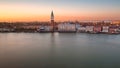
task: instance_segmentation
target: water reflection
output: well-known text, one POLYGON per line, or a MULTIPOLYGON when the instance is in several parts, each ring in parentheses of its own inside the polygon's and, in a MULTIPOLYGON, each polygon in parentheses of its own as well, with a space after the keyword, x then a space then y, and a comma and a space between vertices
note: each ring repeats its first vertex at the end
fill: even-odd
POLYGON ((3 68, 59 68, 57 67, 64 68, 94 68, 98 67, 105 68, 113 68, 116 66, 120 67, 119 62, 120 64, 120 58, 119 60, 120 54, 120 35, 114 35, 96 34, 87 34, 77 33, 79 34, 71 33, 72 34, 64 33, 46 33, 42 34, 38 33, 0 33, 0 67, 3 68))

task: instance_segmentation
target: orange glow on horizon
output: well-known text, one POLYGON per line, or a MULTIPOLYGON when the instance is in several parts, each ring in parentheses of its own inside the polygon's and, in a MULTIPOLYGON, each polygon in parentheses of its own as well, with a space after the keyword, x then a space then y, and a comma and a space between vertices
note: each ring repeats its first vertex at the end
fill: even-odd
MULTIPOLYGON (((0 17, 0 21, 3 22, 27 22, 36 21, 40 22, 45 21, 50 21, 50 16, 34 16, 30 15, 32 16, 28 15, 30 16, 14 16, 4 17, 0 17)), ((119 20, 119 17, 101 17, 103 16, 94 17, 90 16, 92 17, 86 16, 57 16, 56 14, 55 19, 56 22, 61 21, 76 21, 89 20, 119 20)))

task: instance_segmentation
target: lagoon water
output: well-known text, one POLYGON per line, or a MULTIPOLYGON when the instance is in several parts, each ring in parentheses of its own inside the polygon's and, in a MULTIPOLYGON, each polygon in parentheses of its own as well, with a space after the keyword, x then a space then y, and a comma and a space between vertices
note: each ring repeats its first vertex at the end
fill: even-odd
POLYGON ((49 33, 0 33, 0 68, 120 68, 120 35, 115 35, 97 34, 93 34, 75 33, 53 33, 55 34, 49 33))

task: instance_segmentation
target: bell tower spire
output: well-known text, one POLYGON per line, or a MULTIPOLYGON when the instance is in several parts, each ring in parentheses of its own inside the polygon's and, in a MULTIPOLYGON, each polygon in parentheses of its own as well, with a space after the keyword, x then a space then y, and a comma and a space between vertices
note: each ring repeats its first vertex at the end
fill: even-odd
POLYGON ((52 10, 51 15, 51 20, 54 20, 54 14, 52 10))

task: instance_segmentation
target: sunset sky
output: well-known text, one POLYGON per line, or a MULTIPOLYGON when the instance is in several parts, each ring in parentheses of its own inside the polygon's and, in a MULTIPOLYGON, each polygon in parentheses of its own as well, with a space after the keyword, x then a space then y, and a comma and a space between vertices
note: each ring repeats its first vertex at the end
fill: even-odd
POLYGON ((50 14, 53 9, 55 16, 55 21, 66 21, 71 20, 69 21, 74 21, 79 20, 77 21, 84 20, 120 20, 120 0, 0 0, 0 21, 14 22, 19 21, 49 21, 50 19, 50 14))

